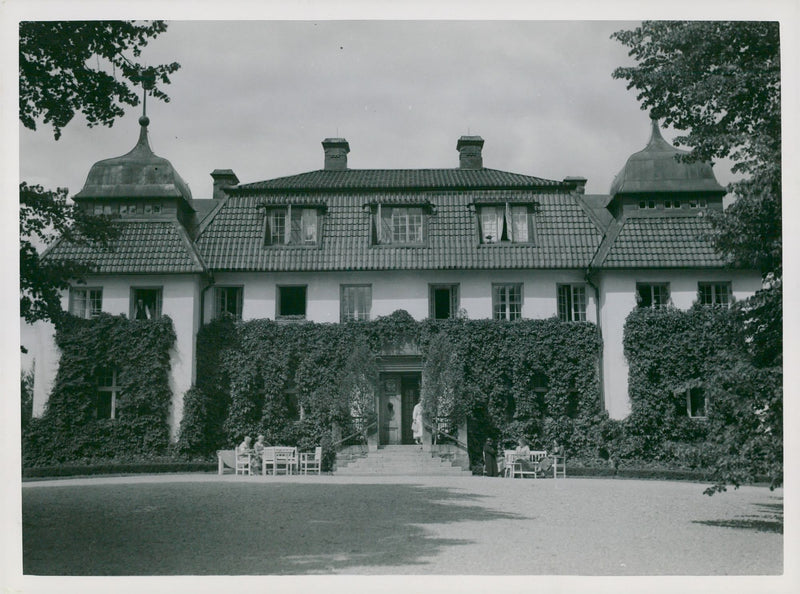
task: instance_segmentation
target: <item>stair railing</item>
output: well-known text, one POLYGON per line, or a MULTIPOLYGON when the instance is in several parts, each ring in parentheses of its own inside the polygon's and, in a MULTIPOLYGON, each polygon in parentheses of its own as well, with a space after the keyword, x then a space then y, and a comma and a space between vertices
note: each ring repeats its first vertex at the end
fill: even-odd
POLYGON ((430 430, 434 438, 434 444, 437 441, 438 435, 442 435, 452 440, 455 445, 468 453, 468 445, 464 442, 459 439, 455 436, 439 428, 432 425, 423 418, 423 426, 430 430))
POLYGON ((362 436, 362 445, 366 443, 366 438, 368 430, 373 426, 377 427, 377 421, 374 421, 366 426, 343 438, 337 441, 332 444, 332 448, 337 451, 341 449, 342 444, 351 439, 355 437, 362 436))

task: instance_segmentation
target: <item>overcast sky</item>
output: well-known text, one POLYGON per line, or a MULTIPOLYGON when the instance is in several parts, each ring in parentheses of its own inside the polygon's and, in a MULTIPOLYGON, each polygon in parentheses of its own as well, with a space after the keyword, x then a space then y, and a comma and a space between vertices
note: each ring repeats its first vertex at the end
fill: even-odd
MULTIPOLYGON (((242 184, 322 168, 322 139, 339 135, 350 141, 350 168, 434 168, 458 166, 456 143, 459 136, 474 133, 485 138, 484 166, 557 180, 569 175, 588 177, 587 193, 605 193, 630 154, 645 147, 650 132, 649 119, 624 81, 611 79, 614 68, 631 62, 624 47, 609 37, 614 31, 635 26, 635 22, 571 21, 249 21, 172 21, 167 31, 146 48, 142 57, 149 64, 177 61, 182 66, 166 89, 172 102, 148 101, 151 146, 155 153, 170 160, 190 187, 195 198, 210 198, 212 180, 208 173, 217 168, 233 168, 242 184)), ((88 127, 79 115, 65 129, 59 142, 45 124, 35 132, 20 127, 20 179, 50 187, 68 187, 72 196, 81 189, 93 162, 127 153, 137 140, 139 108, 131 108, 112 128, 88 127)), ((729 170, 722 163, 715 168, 720 183, 731 181, 729 170)))

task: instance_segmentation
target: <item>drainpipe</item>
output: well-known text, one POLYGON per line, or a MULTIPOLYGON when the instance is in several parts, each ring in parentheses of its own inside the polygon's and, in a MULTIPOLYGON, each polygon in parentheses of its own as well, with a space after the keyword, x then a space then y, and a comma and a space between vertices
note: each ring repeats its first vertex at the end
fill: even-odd
POLYGON ((591 268, 587 268, 584 277, 586 282, 593 288, 595 297, 596 318, 597 332, 601 345, 601 349, 599 355, 599 370, 598 370, 600 389, 600 400, 601 410, 605 412, 604 377, 604 369, 603 360, 604 344, 602 332, 601 319, 600 294, 598 285, 593 282, 591 278, 592 271, 591 268))
POLYGON ((200 300, 200 327, 204 326, 205 322, 205 297, 206 291, 214 286, 215 282, 212 273, 208 273, 208 284, 201 289, 200 300))

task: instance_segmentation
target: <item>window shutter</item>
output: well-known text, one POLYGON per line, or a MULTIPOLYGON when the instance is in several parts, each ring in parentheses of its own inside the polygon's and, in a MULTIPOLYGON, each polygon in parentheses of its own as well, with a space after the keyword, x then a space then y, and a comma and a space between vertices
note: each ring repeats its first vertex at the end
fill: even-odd
POLYGON ((298 245, 302 243, 303 233, 302 227, 303 209, 297 208, 292 209, 290 206, 291 220, 291 229, 289 239, 287 243, 298 245))
POLYGON ((392 242, 393 233, 392 224, 392 208, 384 207, 380 209, 381 217, 381 232, 380 230, 381 243, 387 244, 392 242))

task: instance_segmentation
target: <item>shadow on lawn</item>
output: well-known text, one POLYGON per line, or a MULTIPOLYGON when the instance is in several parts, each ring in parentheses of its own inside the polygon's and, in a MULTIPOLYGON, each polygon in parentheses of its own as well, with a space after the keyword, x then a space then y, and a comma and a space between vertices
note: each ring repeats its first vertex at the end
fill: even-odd
POLYGON ((468 544, 469 540, 436 538, 424 525, 468 521, 478 522, 521 517, 482 506, 475 495, 449 489, 403 484, 354 484, 236 483, 66 487, 27 491, 23 499, 23 565, 25 574, 54 575, 214 575, 297 574, 347 572, 349 567, 418 565, 423 573, 426 561, 446 547, 468 544))
POLYGON ((766 532, 783 534, 783 503, 781 499, 781 503, 756 503, 752 505, 758 513, 750 515, 739 516, 733 519, 719 520, 696 521, 692 522, 704 525, 753 530, 760 532, 766 532))

